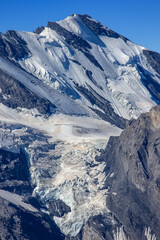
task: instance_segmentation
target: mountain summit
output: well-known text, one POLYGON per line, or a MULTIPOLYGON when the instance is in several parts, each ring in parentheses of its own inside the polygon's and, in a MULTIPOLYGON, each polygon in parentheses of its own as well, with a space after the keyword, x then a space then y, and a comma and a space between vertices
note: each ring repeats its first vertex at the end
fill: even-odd
MULTIPOLYGON (((50 238, 59 239, 81 239, 85 240, 108 239, 158 239, 159 233, 156 222, 156 216, 151 224, 149 222, 156 208, 154 204, 149 200, 151 187, 147 188, 147 183, 155 186, 154 177, 158 187, 159 181, 156 171, 152 174, 151 165, 148 165, 151 144, 147 143, 150 139, 156 141, 150 133, 153 126, 147 124, 147 130, 150 135, 143 134, 138 132, 138 125, 140 120, 134 120, 160 103, 160 54, 149 50, 132 42, 123 36, 113 31, 87 15, 74 14, 61 21, 57 22, 48 22, 46 27, 39 27, 33 32, 8 31, 4 34, 0 34, 0 141, 1 146, 0 151, 1 160, 0 200, 5 204, 8 214, 0 232, 0 237, 6 239, 10 235, 18 239, 32 239, 35 235, 40 239, 50 238), (28 229, 32 229, 33 235, 28 235, 23 219, 32 218, 32 223, 36 226, 34 230, 28 225, 28 229), (131 151, 137 151, 136 162, 133 154, 131 159, 129 153, 123 143, 128 139, 132 146, 131 151), (41 224, 43 234, 37 235, 37 224, 41 224), (137 166, 138 175, 127 169, 133 167, 137 166), (125 127, 130 125, 129 120, 134 123, 119 136, 125 127), (16 214, 18 220, 10 221, 16 214), (145 199, 145 192, 147 200, 146 204, 141 204, 145 199), (121 208, 119 204, 125 207, 127 212, 121 208), (144 212, 140 218, 140 210, 144 212), (126 206, 122 198, 126 200, 126 206), (130 158, 133 163, 128 162, 130 158)), ((144 132, 146 122, 139 128, 144 132)), ((0 214, 0 218, 4 219, 4 209, 0 214)), ((158 166, 156 161, 153 166, 158 166)))

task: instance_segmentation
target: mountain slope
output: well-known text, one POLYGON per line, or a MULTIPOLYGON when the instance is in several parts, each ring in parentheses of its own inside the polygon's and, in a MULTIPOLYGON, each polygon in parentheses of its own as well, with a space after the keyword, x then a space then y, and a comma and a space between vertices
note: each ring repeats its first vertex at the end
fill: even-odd
MULTIPOLYGON (((122 36, 115 33, 94 20, 87 16, 73 15, 62 21, 55 23, 49 22, 46 28, 38 35, 25 33, 19 33, 21 37, 26 41, 29 49, 32 53, 31 57, 20 61, 21 66, 47 82, 49 84, 73 98, 79 98, 75 93, 75 91, 79 94, 80 100, 97 113, 97 109, 106 112, 107 116, 114 112, 124 118, 130 118, 138 116, 141 112, 149 110, 154 104, 152 97, 152 91, 144 87, 142 71, 139 70, 139 64, 142 69, 146 70, 155 75, 155 82, 160 80, 155 74, 155 70, 150 67, 144 54, 144 48, 134 44, 122 36), (101 106, 98 101, 94 103, 91 98, 99 98, 102 103, 101 106), (110 111, 102 108, 104 104, 110 108, 110 111)), ((117 115, 114 117, 116 122, 117 115)), ((149 53, 146 49, 145 53, 149 53)))
MULTIPOLYGON (((112 144, 113 152, 106 150, 110 156, 108 161, 106 154, 101 155, 100 161, 98 157, 105 148, 110 136, 119 136, 129 120, 140 116, 140 114, 148 111, 160 102, 160 54, 153 52, 133 43, 128 39, 106 27, 89 16, 75 14, 59 22, 48 22, 47 27, 38 27, 34 33, 29 32, 9 31, 5 34, 0 34, 0 132, 2 159, 5 159, 5 151, 13 153, 11 155, 23 153, 25 157, 22 166, 19 162, 18 157, 1 162, 2 177, 6 179, 1 183, 0 188, 6 191, 14 192, 26 199, 33 197, 41 203, 42 208, 58 226, 67 239, 105 239, 104 237, 111 239, 140 239, 146 235, 147 240, 151 237, 149 233, 153 231, 152 237, 159 237, 159 233, 156 229, 156 223, 148 224, 149 215, 143 216, 141 228, 136 231, 133 225, 138 223, 133 219, 131 226, 127 225, 130 220, 127 215, 123 214, 117 202, 121 200, 124 193, 118 180, 122 175, 126 181, 131 181, 117 161, 118 157, 111 138, 108 145, 112 144), (18 172, 26 168, 27 179, 19 178, 18 172), (115 173, 116 185, 112 184, 115 173), (7 181, 11 172, 12 178, 7 181), (117 198, 112 200, 114 193, 117 198), (13 166, 18 166, 17 170, 13 166)), ((140 199, 137 204, 130 195, 125 196, 127 204, 139 206, 131 209, 131 214, 141 208, 141 202, 144 198, 143 194, 136 193, 140 199)), ((130 142, 129 133, 126 134, 126 139, 120 140, 127 130, 113 143, 119 147, 119 141, 130 142)), ((142 159, 140 171, 149 176, 145 164, 142 159)), ((137 157, 141 160, 144 156, 143 148, 137 157)), ((0 197, 6 201, 3 192, 0 192, 0 197)), ((131 195, 136 190, 131 187, 131 195)), ((57 237, 65 238, 57 232, 57 237)), ((145 207, 152 202, 147 200, 145 207)), ((145 182, 140 176, 139 182, 145 182)), ((154 213, 152 206, 149 211, 154 213)), ((136 144, 143 145, 140 141, 136 144)))

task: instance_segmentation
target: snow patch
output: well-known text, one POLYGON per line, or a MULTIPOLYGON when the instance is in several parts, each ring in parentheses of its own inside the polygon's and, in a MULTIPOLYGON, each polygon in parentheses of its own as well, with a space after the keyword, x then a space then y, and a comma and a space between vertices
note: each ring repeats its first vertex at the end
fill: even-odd
POLYGON ((24 202, 23 201, 23 197, 17 194, 12 193, 4 190, 0 190, 0 197, 1 197, 6 200, 14 204, 15 205, 20 206, 30 211, 34 212, 38 212, 38 210, 31 205, 24 202))
POLYGON ((148 240, 157 240, 157 239, 156 235, 152 233, 152 231, 150 227, 146 227, 145 230, 145 235, 147 239, 148 240))

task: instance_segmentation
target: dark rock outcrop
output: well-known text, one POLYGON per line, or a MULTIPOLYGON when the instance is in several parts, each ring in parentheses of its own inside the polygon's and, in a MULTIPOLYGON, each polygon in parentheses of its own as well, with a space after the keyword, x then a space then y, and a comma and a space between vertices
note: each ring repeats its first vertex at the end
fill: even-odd
POLYGON ((92 74, 92 72, 86 69, 86 73, 87 77, 91 80, 91 82, 101 90, 103 90, 103 88, 98 84, 97 83, 93 77, 92 74))
POLYGON ((63 234, 61 234, 58 228, 45 213, 35 212, 28 211, 28 210, 13 204, 7 201, 0 197, 0 230, 0 239, 3 240, 9 239, 10 240, 45 240, 43 239, 51 240, 55 239, 56 240, 63 240, 64 238, 63 234))
POLYGON ((35 197, 34 197, 30 195, 25 195, 27 196, 23 196, 23 202, 24 202, 31 205, 37 209, 39 210, 43 209, 47 210, 47 209, 37 196, 35 197))
POLYGON ((49 202, 49 211, 52 217, 53 216, 61 217, 66 213, 71 212, 71 208, 62 201, 63 200, 58 199, 56 200, 55 200, 51 202, 49 202))
POLYGON ((159 104, 160 102, 160 84, 152 78, 152 76, 143 68, 139 65, 137 65, 138 68, 142 76, 141 80, 144 85, 148 90, 155 101, 159 104))
POLYGON ((153 69, 160 75, 160 54, 156 52, 148 50, 143 50, 143 54, 146 56, 147 60, 153 69))
POLYGON ((109 37, 116 38, 120 38, 124 40, 126 42, 128 39, 125 37, 119 34, 108 28, 103 26, 100 22, 92 20, 93 19, 89 16, 85 14, 83 15, 79 15, 79 16, 84 23, 97 35, 104 35, 104 34, 109 37))
POLYGON ((149 113, 141 115, 139 119, 129 122, 127 127, 120 137, 111 137, 104 152, 98 160, 101 161, 106 161, 105 173, 107 177, 106 182, 106 188, 110 189, 106 201, 106 205, 123 225, 126 232, 129 236, 130 239, 145 239, 144 234, 145 228, 150 227, 152 231, 152 234, 156 235, 158 240, 160 237, 160 203, 159 205, 160 197, 160 189, 159 187, 160 171, 160 107, 158 106, 149 113), (112 172, 113 177, 109 177, 112 172))
POLYGON ((40 34, 45 28, 42 26, 40 27, 38 27, 35 31, 36 34, 40 34))
POLYGON ((91 102, 92 105, 96 105, 101 109, 105 112, 104 113, 101 111, 97 109, 91 108, 92 110, 104 120, 105 120, 113 124, 122 129, 124 129, 126 124, 126 120, 118 115, 119 114, 116 114, 110 102, 105 99, 102 97, 97 93, 88 85, 89 90, 86 88, 77 84, 76 83, 76 87, 81 94, 87 99, 91 102))
POLYGON ((31 91, 14 78, 6 73, 0 69, 0 86, 1 90, 0 95, 0 102, 8 107, 15 109, 19 107, 22 108, 32 109, 35 108, 42 114, 47 114, 47 115, 51 114, 51 108, 53 109, 57 108, 47 100, 42 98, 31 91))
POLYGON ((27 157, 25 153, 25 152, 20 149, 20 151, 16 153, 8 150, 0 149, 0 189, 2 189, 21 194, 31 193, 32 191, 32 187, 30 181, 29 165, 27 157))
POLYGON ((1 34, 0 35, 0 56, 7 57, 17 60, 27 57, 30 53, 29 48, 28 50, 27 43, 15 32, 17 31, 9 30, 11 31, 7 31, 5 35, 1 34))

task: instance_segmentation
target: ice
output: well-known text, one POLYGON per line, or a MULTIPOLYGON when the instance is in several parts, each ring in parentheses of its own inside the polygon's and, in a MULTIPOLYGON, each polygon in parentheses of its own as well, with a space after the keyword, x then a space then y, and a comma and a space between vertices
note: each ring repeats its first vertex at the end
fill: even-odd
POLYGON ((125 232, 123 228, 124 227, 117 227, 116 231, 114 233, 114 240, 128 240, 128 237, 125 232))
POLYGON ((155 234, 153 234, 151 228, 150 227, 146 227, 145 230, 145 235, 147 240, 157 240, 157 236, 156 238, 155 234))

